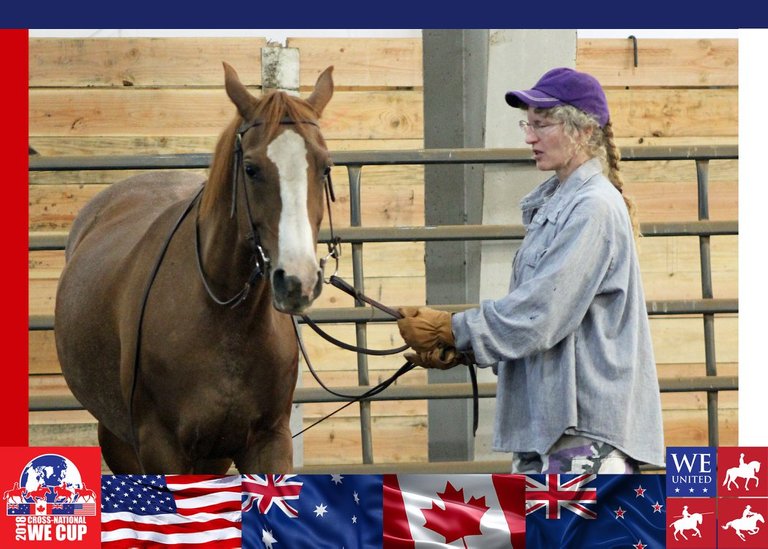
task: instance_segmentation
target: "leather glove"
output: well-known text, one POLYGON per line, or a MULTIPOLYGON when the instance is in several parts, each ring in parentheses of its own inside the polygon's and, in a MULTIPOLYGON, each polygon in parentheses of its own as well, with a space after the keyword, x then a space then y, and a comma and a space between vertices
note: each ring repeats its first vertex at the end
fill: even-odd
POLYGON ((418 366, 429 368, 444 370, 451 368, 461 363, 463 358, 452 346, 447 348, 436 348, 431 351, 422 353, 405 353, 404 358, 418 366))
POLYGON ((439 347, 455 347, 455 341, 451 325, 451 313, 440 311, 426 307, 405 307, 398 310, 405 317, 397 321, 400 333, 406 343, 419 353, 430 351, 439 347))

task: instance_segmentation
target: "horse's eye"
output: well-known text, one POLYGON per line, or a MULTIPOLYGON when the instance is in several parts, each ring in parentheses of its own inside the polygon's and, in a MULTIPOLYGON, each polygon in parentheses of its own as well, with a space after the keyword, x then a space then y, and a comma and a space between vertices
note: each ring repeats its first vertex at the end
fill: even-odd
POLYGON ((259 175, 260 171, 258 167, 251 164, 246 164, 244 168, 244 170, 247 176, 252 179, 257 177, 259 175))

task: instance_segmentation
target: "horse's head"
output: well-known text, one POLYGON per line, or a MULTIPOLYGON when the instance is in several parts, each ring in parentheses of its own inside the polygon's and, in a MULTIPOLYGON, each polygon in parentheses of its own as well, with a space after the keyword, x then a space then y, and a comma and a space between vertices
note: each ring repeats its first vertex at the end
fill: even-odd
POLYGON ((764 519, 763 515, 759 513, 755 513, 754 516, 757 522, 765 523, 764 519))
POLYGON ((286 313, 300 313, 310 305, 321 293, 323 277, 316 255, 317 235, 324 211, 324 189, 331 165, 329 154, 317 122, 333 94, 332 67, 327 68, 318 78, 314 90, 306 100, 280 92, 267 93, 261 99, 251 95, 239 79, 234 69, 225 63, 225 89, 240 115, 235 122, 234 160, 229 155, 229 163, 233 170, 233 204, 237 210, 246 209, 254 233, 270 262, 270 277, 275 308, 286 313))

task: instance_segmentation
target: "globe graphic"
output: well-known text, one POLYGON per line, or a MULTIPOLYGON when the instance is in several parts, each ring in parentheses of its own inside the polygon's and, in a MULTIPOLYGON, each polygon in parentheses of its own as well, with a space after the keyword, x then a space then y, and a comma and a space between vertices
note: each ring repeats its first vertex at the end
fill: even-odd
MULTIPOLYGON (((55 498, 54 488, 63 484, 70 489, 77 488, 82 488, 82 480, 78 468, 69 459, 57 454, 44 454, 34 458, 24 468, 20 477, 19 486, 24 487, 29 493, 43 486, 49 487, 49 492, 46 496, 46 501, 53 502, 55 498)), ((33 502, 33 498, 27 496, 27 502, 33 502)))

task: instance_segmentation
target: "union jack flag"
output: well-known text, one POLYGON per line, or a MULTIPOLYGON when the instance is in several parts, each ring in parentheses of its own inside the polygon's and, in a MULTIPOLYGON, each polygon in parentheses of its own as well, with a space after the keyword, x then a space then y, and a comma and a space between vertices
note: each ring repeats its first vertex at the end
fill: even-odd
POLYGON ((594 474, 566 475, 552 474, 544 475, 543 482, 531 476, 526 476, 526 516, 544 508, 547 519, 561 519, 561 508, 566 509, 585 519, 595 519, 597 515, 593 507, 597 502, 597 489, 593 487, 584 487, 598 476, 594 474))
POLYGON ((257 508, 261 514, 266 514, 274 505, 290 517, 296 517, 298 513, 288 500, 298 500, 303 483, 292 479, 297 475, 266 475, 262 476, 254 475, 243 475, 241 479, 243 494, 243 513, 247 512, 256 504, 257 508))

